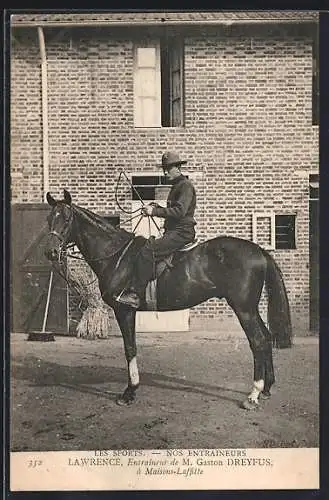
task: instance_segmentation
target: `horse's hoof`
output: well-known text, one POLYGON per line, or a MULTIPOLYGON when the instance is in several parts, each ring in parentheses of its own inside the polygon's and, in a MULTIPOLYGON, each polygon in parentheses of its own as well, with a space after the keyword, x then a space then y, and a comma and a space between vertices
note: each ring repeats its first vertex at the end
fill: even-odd
POLYGON ((136 398, 136 394, 131 388, 127 388, 122 395, 118 396, 116 400, 117 405, 122 406, 130 406, 135 402, 136 398))
POLYGON ((135 398, 129 399, 124 398, 120 396, 116 400, 116 404, 120 406, 130 406, 135 402, 135 398))
POLYGON ((269 392, 261 392, 259 395, 259 399, 266 400, 270 399, 271 395, 271 393, 269 392))
POLYGON ((250 411, 253 410, 258 410, 259 408, 259 403, 255 401, 248 399, 246 399, 241 405, 242 408, 250 411))

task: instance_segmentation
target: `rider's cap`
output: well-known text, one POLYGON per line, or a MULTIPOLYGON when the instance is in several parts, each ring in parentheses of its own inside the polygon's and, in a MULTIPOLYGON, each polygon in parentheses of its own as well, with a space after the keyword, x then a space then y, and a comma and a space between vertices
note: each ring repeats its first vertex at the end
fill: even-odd
POLYGON ((175 152, 168 151, 162 155, 162 161, 161 165, 157 165, 158 167, 167 168, 167 169, 174 166, 178 166, 187 163, 187 160, 180 160, 180 159, 179 155, 175 152))

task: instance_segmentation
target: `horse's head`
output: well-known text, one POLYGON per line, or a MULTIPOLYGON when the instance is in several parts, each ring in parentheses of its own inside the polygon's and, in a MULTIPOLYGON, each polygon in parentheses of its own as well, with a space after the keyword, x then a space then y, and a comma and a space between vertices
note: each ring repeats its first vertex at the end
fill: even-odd
POLYGON ((56 201, 48 191, 47 196, 47 202, 52 208, 48 218, 49 231, 48 240, 45 250, 45 254, 48 259, 52 261, 60 260, 62 251, 69 242, 72 241, 73 231, 73 210, 71 204, 71 196, 69 192, 64 189, 64 200, 56 201))

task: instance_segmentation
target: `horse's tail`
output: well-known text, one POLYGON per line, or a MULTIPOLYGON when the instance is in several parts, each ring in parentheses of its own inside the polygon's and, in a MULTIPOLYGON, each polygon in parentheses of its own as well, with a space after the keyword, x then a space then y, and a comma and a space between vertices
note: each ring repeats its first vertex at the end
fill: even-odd
POLYGON ((264 250, 262 250, 267 262, 267 268, 265 281, 265 285, 268 296, 268 322, 273 341, 273 346, 280 348, 289 348, 292 344, 292 331, 290 309, 286 289, 281 271, 272 256, 264 250))

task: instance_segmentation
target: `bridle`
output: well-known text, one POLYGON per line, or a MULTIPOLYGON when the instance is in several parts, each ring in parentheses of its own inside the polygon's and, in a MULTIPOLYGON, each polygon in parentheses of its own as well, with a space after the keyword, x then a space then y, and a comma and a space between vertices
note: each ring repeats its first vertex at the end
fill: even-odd
POLYGON ((52 235, 56 236, 59 240, 60 242, 58 256, 58 264, 61 264, 61 259, 63 251, 67 246, 68 235, 69 235, 70 230, 69 230, 73 221, 73 211, 72 207, 68 207, 70 210, 70 216, 67 220, 63 228, 62 229, 61 233, 64 233, 64 236, 55 230, 54 229, 49 232, 48 235, 52 235))
MULTIPOLYGON (((58 254, 58 259, 56 263, 54 262, 52 263, 53 267, 60 276, 66 281, 69 286, 71 286, 71 283, 69 279, 69 275, 67 263, 62 259, 63 251, 68 248, 67 237, 69 233, 69 229, 72 223, 74 214, 72 207, 68 207, 70 208, 70 215, 62 229, 61 233, 55 230, 54 229, 49 232, 48 235, 53 235, 57 237, 60 242, 58 254), (57 270, 55 264, 59 265, 58 266, 57 270), (63 268, 64 272, 61 272, 63 268), (62 235, 63 232, 65 236, 62 235)), ((95 259, 91 259, 90 261, 99 261, 109 259, 121 250, 121 247, 111 255, 95 259)), ((86 261, 83 257, 71 254, 67 254, 67 257, 74 259, 86 261)), ((89 286, 95 282, 98 278, 97 277, 90 282, 85 285, 89 286)), ((128 241, 127 249, 129 247, 133 240, 128 241)), ((75 243, 73 241, 69 247, 74 247, 75 243)))
MULTIPOLYGON (((60 243, 58 255, 58 264, 61 265, 64 263, 61 260, 63 250, 68 248, 67 243, 67 237, 69 233, 68 229, 72 223, 74 214, 73 213, 73 208, 69 206, 70 210, 70 216, 67 220, 66 223, 61 232, 65 234, 64 236, 55 230, 51 230, 48 234, 49 235, 51 234, 55 236, 59 239, 60 243)), ((128 247, 132 242, 134 238, 130 240, 125 242, 118 248, 110 254, 100 257, 92 259, 89 259, 89 262, 94 262, 107 260, 114 256, 127 246, 128 247)), ((67 255, 71 258, 85 261, 86 258, 75 255, 67 255)), ((76 244, 72 241, 72 247, 76 244)))
POLYGON ((57 236, 59 240, 63 242, 63 238, 57 231, 53 230, 51 231, 47 234, 52 234, 56 236, 56 238, 57 236))
MULTIPOLYGON (((57 262, 53 261, 52 265, 54 269, 67 283, 70 287, 72 284, 69 279, 69 273, 67 264, 65 259, 62 259, 64 250, 69 250, 67 249, 72 248, 77 244, 74 242, 68 243, 68 236, 69 236, 74 215, 74 211, 72 205, 65 204, 66 207, 70 209, 70 216, 66 219, 60 232, 52 229, 48 232, 48 236, 53 235, 58 239, 60 243, 58 251, 58 257, 57 262)), ((126 241, 111 253, 104 256, 92 259, 88 259, 88 263, 99 261, 105 261, 113 257, 123 250, 122 254, 119 258, 116 264, 116 269, 133 242, 134 238, 133 236, 130 240, 126 241)), ((72 259, 86 261, 85 257, 67 253, 66 256, 72 259)), ((88 286, 94 283, 98 278, 97 277, 85 285, 88 286)))

